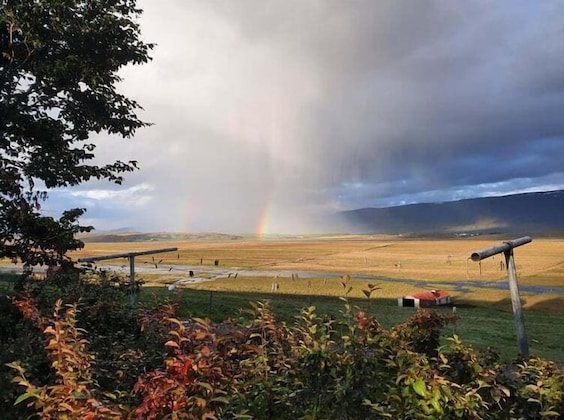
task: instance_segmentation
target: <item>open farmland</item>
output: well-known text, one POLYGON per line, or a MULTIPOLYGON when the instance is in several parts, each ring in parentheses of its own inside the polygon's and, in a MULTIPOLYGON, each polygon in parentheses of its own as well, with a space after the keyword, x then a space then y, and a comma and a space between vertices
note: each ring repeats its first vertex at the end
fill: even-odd
MULTIPOLYGON (((461 318, 456 332, 472 344, 499 346, 504 354, 511 355, 516 346, 509 293, 506 289, 506 272, 500 268, 501 255, 477 263, 468 259, 472 252, 495 245, 509 238, 495 236, 464 238, 415 238, 381 235, 377 236, 348 236, 259 239, 247 238, 223 240, 163 241, 107 243, 88 243, 80 253, 73 254, 73 258, 170 247, 178 247, 178 252, 136 257, 137 276, 147 283, 145 289, 181 302, 190 301, 192 295, 198 297, 190 306, 206 309, 213 294, 213 305, 221 307, 220 298, 232 300, 218 316, 233 316, 235 306, 245 307, 248 301, 267 299, 286 303, 296 309, 308 304, 314 304, 323 310, 338 311, 343 305, 336 299, 351 287, 348 297, 356 300, 357 304, 392 323, 401 321, 411 314, 410 309, 395 308, 396 297, 426 288, 444 289, 450 292, 461 318), (368 300, 363 292, 370 282, 377 286, 368 300), (168 293, 164 285, 177 284, 174 293, 168 293), (342 279, 350 276, 345 289, 342 279), (194 272, 194 279, 188 276, 189 269, 194 272), (324 304, 333 297, 332 305, 324 304), (273 283, 280 286, 273 292, 273 283)), ((559 360, 564 360, 564 265, 564 240, 552 238, 533 238, 533 242, 514 250, 531 351, 559 360)), ((127 260, 104 261, 98 264, 128 272, 127 260)))
MULTIPOLYGON (((394 236, 338 236, 334 237, 310 237, 290 239, 257 240, 253 239, 143 242, 99 243, 87 243, 85 249, 71 255, 74 258, 169 247, 177 247, 179 252, 155 255, 154 259, 161 261, 161 267, 200 266, 204 270, 218 260, 221 267, 235 271, 239 270, 307 272, 328 273, 326 274, 378 276, 398 280, 415 280, 430 281, 434 283, 475 281, 482 282, 503 281, 507 275, 499 268, 503 256, 497 255, 479 263, 472 262, 469 257, 473 251, 495 245, 508 238, 492 237, 446 239, 417 239, 394 236)), ((517 270, 520 285, 564 287, 564 239, 542 238, 515 250, 517 270)), ((139 264, 152 265, 154 261, 150 256, 139 257, 139 264)), ((114 264, 124 264, 123 261, 107 261, 114 264)))

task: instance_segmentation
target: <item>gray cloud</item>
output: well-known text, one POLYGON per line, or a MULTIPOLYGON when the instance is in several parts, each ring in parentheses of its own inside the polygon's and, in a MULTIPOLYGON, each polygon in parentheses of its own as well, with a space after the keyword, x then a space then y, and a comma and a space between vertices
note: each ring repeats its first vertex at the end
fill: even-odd
MULTIPOLYGON (((126 187, 152 198, 127 210, 131 224, 146 229, 252 231, 269 221, 271 231, 305 230, 308 226, 302 216, 360 207, 394 205, 407 202, 445 200, 546 188, 564 188, 564 166, 560 163, 564 148, 564 42, 564 2, 503 1, 499 2, 405 1, 244 1, 139 1, 145 12, 142 21, 145 39, 158 44, 151 64, 124 70, 123 91, 137 99, 145 108, 144 117, 156 125, 139 132, 135 140, 124 142, 100 138, 99 157, 104 161, 116 157, 139 160, 142 170, 127 177, 126 187), (134 189, 139 185, 149 186, 152 190, 134 189)), ((112 215, 118 212, 99 201, 95 205, 99 227, 109 226, 112 215)), ((114 188, 95 184, 81 188, 114 188)))

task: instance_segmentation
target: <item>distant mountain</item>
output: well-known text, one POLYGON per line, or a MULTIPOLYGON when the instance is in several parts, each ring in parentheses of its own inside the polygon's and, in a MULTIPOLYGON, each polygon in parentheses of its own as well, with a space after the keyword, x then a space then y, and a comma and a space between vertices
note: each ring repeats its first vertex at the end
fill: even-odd
POLYGON ((495 197, 468 199, 450 202, 414 204, 387 208, 366 208, 341 212, 338 215, 345 223, 349 231, 356 233, 461 233, 507 233, 546 233, 564 230, 564 190, 556 191, 519 194, 495 197))
POLYGON ((131 232, 119 230, 118 231, 102 232, 95 232, 79 235, 80 240, 88 243, 97 242, 135 242, 158 241, 171 241, 194 240, 234 240, 241 239, 241 236, 235 235, 216 233, 197 233, 193 234, 166 232, 152 232, 148 233, 138 232, 131 232))

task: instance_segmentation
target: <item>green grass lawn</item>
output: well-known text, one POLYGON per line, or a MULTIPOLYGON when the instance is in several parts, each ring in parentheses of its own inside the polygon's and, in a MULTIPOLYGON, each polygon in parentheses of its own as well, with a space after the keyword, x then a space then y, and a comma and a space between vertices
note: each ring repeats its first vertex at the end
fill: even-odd
MULTIPOLYGON (((167 301, 178 305, 177 313, 179 317, 207 317, 217 322, 230 318, 240 318, 242 309, 250 308, 251 302, 268 301, 273 312, 278 320, 292 324, 302 308, 312 305, 316 306, 318 314, 338 317, 345 309, 343 301, 337 297, 327 296, 282 294, 274 293, 229 292, 188 289, 177 289, 171 293, 162 287, 144 287, 140 298, 142 302, 157 304, 167 301)), ((447 326, 444 331, 446 337, 455 333, 466 343, 476 348, 493 348, 499 352, 504 359, 513 359, 519 355, 513 315, 510 309, 477 303, 467 304, 457 307, 458 321, 455 326, 447 326)), ((559 314, 531 310, 524 313, 526 330, 531 354, 564 363, 564 317, 559 314)), ((414 313, 414 308, 399 308, 395 299, 368 299, 350 298, 351 303, 375 316, 383 326, 390 327, 405 320, 414 313)), ((440 311, 452 311, 452 308, 445 307, 434 309, 440 311)))
POLYGON ((0 273, 0 294, 2 294, 13 290, 15 284, 19 276, 18 274, 10 273, 0 273))
MULTIPOLYGON (((250 308, 253 302, 268 301, 277 319, 291 325, 304 307, 316 306, 318 314, 338 317, 345 309, 344 302, 336 296, 309 294, 290 294, 259 292, 200 290, 189 288, 179 288, 170 293, 164 286, 153 287, 145 286, 141 290, 140 301, 147 304, 158 305, 168 301, 177 305, 177 316, 181 318, 196 317, 208 317, 214 321, 219 322, 229 318, 238 318, 242 316, 242 310, 250 308)), ((445 337, 456 333, 465 343, 477 348, 493 347, 506 359, 514 359, 518 354, 517 340, 515 332, 515 324, 510 304, 466 301, 464 305, 457 306, 458 321, 455 326, 449 326, 444 329, 445 337)), ((564 363, 564 317, 561 310, 545 310, 541 308, 524 310, 525 327, 531 354, 564 363)), ((405 320, 414 313, 414 308, 401 308, 397 306, 397 300, 392 298, 371 299, 351 297, 349 302, 376 317, 383 326, 390 327, 405 320)), ((3 272, 0 276, 0 295, 13 291, 14 283, 18 275, 3 272)), ((553 309, 564 306, 564 298, 550 305, 553 309)), ((452 311, 452 308, 437 308, 438 311, 452 311)))

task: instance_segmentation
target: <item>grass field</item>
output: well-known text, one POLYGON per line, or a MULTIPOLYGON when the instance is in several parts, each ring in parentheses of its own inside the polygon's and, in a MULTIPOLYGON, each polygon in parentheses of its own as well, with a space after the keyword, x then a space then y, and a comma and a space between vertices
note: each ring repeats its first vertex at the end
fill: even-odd
MULTIPOLYGON (((178 247, 178 252, 137 257, 138 277, 145 281, 143 299, 161 302, 166 298, 179 304, 181 315, 209 316, 215 320, 238 316, 240 308, 247 308, 250 302, 269 299, 276 315, 289 323, 302 307, 313 304, 318 307, 320 313, 335 314, 344 308, 339 298, 352 286, 348 296, 357 305, 374 314, 385 326, 400 322, 413 313, 413 309, 397 308, 397 298, 404 294, 432 288, 448 290, 451 294, 460 319, 455 331, 466 342, 477 346, 498 348, 506 358, 518 354, 509 292, 495 287, 506 284, 506 272, 500 269, 501 255, 476 263, 468 259, 472 252, 490 247, 510 238, 495 236, 485 236, 465 238, 414 238, 382 235, 374 236, 353 236, 280 238, 269 240, 247 239, 102 243, 87 243, 83 250, 73 254, 72 258, 173 247, 178 247), (188 278, 188 267, 195 271, 196 277, 211 280, 179 285, 170 293, 165 286, 188 278), (292 278, 289 273, 314 272, 311 278, 292 278), (368 300, 364 293, 372 282, 377 286, 368 300), (350 276, 345 289, 341 276, 350 276), (277 292, 272 291, 273 282, 280 284, 277 292), (227 276, 227 272, 241 274, 236 278, 227 276), (249 275, 259 270, 265 275, 249 275), (494 287, 475 287, 487 283, 494 287)), ((514 250, 519 283, 523 290, 532 285, 543 287, 542 293, 521 290, 527 335, 532 353, 564 363, 564 240, 555 238, 533 238, 533 242, 514 250)), ((128 273, 127 259, 106 262, 128 273)))
MULTIPOLYGON (((168 247, 178 247, 178 253, 156 255, 154 259, 163 260, 161 265, 211 265, 219 259, 221 266, 233 269, 313 271, 348 274, 352 276, 356 274, 378 275, 399 279, 431 280, 435 282, 458 280, 498 281, 506 278, 505 272, 500 270, 500 255, 494 256, 479 264, 468 259, 472 252, 495 245, 508 238, 494 237, 484 237, 445 239, 416 239, 382 235, 378 236, 345 236, 268 240, 247 239, 223 241, 206 240, 173 242, 90 243, 72 257, 91 256, 168 247)), ((520 285, 564 286, 564 239, 542 238, 514 250, 520 285)), ((148 255, 139 261, 151 262, 148 255)))
MULTIPOLYGON (((337 316, 344 310, 344 302, 333 296, 283 294, 267 292, 247 292, 217 291, 187 288, 168 292, 163 288, 150 287, 144 289, 142 299, 148 302, 160 302, 166 301, 177 304, 179 314, 186 316, 206 316, 217 321, 241 316, 241 309, 249 309, 252 302, 267 301, 279 320, 291 324, 302 308, 315 305, 319 314, 329 314, 337 316)), ((518 353, 513 314, 510 310, 493 305, 474 305, 464 304, 457 307, 458 323, 453 327, 449 327, 444 331, 448 335, 456 333, 464 342, 478 348, 492 347, 499 351, 504 358, 509 359, 516 357, 518 353)), ((564 316, 529 310, 525 314, 526 329, 531 353, 564 363, 564 316)), ((351 303, 375 316, 386 328, 404 321, 415 312, 412 308, 399 308, 395 300, 378 298, 369 300, 365 298, 350 298, 351 303)), ((444 311, 453 311, 450 307, 443 307, 435 310, 444 311)))

